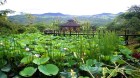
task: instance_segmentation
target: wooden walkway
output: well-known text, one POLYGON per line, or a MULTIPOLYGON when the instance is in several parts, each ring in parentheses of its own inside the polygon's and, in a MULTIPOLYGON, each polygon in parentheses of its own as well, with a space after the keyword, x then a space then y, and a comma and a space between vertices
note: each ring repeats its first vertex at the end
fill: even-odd
MULTIPOLYGON (((75 35, 76 36, 85 35, 92 36, 97 35, 93 32, 94 33, 77 33, 79 32, 75 33, 71 32, 72 31, 68 32, 66 32, 51 30, 53 31, 43 32, 47 35, 51 35, 58 36, 70 36, 75 35)), ((125 40, 125 44, 128 45, 129 36, 130 37, 140 37, 140 34, 127 34, 127 31, 124 31, 124 34, 118 34, 118 36, 123 36, 125 40)))

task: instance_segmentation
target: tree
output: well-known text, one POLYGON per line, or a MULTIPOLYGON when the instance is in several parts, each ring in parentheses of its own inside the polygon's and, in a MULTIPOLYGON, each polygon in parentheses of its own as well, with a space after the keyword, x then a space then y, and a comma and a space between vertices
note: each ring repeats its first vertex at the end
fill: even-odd
POLYGON ((15 12, 15 11, 8 9, 4 10, 0 10, 0 17, 4 19, 2 20, 7 20, 7 14, 11 14, 15 12))
POLYGON ((124 30, 128 29, 132 32, 134 32, 132 33, 140 31, 140 6, 135 5, 133 6, 132 6, 127 10, 128 11, 118 16, 112 23, 108 24, 108 29, 113 29, 111 28, 116 29, 126 29, 124 30))
POLYGON ((34 24, 34 28, 35 27, 41 32, 42 32, 47 28, 47 24, 46 24, 42 22, 43 23, 40 23, 34 24))
POLYGON ((140 6, 134 5, 132 6, 128 9, 128 12, 140 13, 140 6))
POLYGON ((1 5, 5 4, 7 0, 0 0, 0 5, 1 5))
POLYGON ((132 17, 128 22, 128 24, 130 28, 129 30, 136 31, 140 31, 140 19, 136 17, 132 17))
POLYGON ((32 25, 34 22, 36 17, 31 14, 25 13, 25 16, 28 23, 28 25, 32 25))
POLYGON ((11 13, 15 13, 13 12, 15 11, 8 9, 4 10, 1 10, 0 13, 0 34, 6 34, 19 33, 20 32, 21 34, 23 30, 24 32, 24 30, 23 26, 22 26, 18 24, 16 24, 8 20, 7 15, 7 14, 11 13))

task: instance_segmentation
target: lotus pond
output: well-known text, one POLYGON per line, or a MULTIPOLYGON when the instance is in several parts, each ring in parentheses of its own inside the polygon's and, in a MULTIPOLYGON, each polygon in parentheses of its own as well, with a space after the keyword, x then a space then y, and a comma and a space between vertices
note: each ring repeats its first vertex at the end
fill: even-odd
POLYGON ((93 36, 86 35, 82 36, 62 36, 44 35, 40 33, 24 34, 17 34, 0 36, 0 70, 0 78, 22 78, 26 77, 33 78, 140 78, 140 67, 139 58, 132 57, 133 52, 125 46, 124 47, 124 43, 123 38, 118 37, 115 33, 111 32, 107 32, 105 33, 97 33, 97 35, 93 36))

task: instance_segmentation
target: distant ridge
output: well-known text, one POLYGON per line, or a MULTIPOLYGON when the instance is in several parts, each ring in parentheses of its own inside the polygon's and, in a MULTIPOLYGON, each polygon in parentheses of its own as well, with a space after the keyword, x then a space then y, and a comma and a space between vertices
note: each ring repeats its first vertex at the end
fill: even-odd
MULTIPOLYGON (((33 14, 31 15, 38 16, 72 16, 74 15, 70 15, 61 13, 57 12, 59 13, 49 13, 37 14, 33 14)), ((119 15, 123 13, 124 12, 120 12, 116 14, 108 13, 104 13, 92 15, 79 15, 82 16, 98 16, 98 17, 102 16, 106 16, 115 15, 119 15)), ((76 16, 75 14, 74 16, 76 16)), ((78 14, 77 16, 79 16, 78 14)))
POLYGON ((60 13, 45 13, 43 14, 33 14, 31 15, 40 16, 68 16, 68 15, 60 13))
MULTIPOLYGON (((85 20, 90 22, 90 23, 95 25, 97 26, 101 26, 106 24, 112 21, 113 21, 114 18, 123 13, 121 12, 116 14, 108 13, 104 13, 92 15, 71 15, 60 13, 50 13, 36 14, 30 14, 34 16, 35 16, 34 23, 38 23, 42 22, 50 24, 48 23, 50 23, 56 19, 58 19, 62 22, 65 22, 70 19, 76 18, 78 21, 82 22, 86 21, 85 20)), ((28 24, 27 17, 25 15, 21 14, 20 15, 8 16, 8 17, 10 21, 22 24, 26 24, 24 25, 28 24)))
POLYGON ((98 15, 118 15, 123 13, 124 12, 120 12, 116 14, 109 13, 105 13, 97 14, 98 15))
POLYGON ((100 16, 98 17, 105 16, 109 16, 116 15, 114 16, 122 14, 124 12, 120 12, 116 14, 108 13, 104 13, 93 15, 94 16, 100 16))

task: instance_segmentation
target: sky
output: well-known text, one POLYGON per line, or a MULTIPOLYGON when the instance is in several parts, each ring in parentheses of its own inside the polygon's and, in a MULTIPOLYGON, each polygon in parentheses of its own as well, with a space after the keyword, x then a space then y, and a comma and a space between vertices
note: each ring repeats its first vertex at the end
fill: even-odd
POLYGON ((79 15, 91 15, 103 13, 113 13, 115 14, 120 12, 124 12, 133 5, 140 5, 140 0, 7 0, 7 3, 3 5, 0 5, 0 10, 9 9, 16 11, 15 15, 17 13, 22 13, 20 12, 27 13, 36 14, 49 13, 47 12, 55 13, 59 12, 64 14, 79 15))

